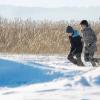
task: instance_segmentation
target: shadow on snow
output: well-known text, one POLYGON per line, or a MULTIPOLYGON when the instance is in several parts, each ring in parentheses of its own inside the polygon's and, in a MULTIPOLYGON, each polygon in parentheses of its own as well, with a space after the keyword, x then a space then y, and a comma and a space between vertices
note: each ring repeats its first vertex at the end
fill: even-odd
POLYGON ((33 66, 30 66, 18 63, 12 61, 4 60, 0 60, 0 87, 14 87, 23 85, 27 85, 31 84, 47 82, 52 81, 55 79, 65 76, 64 75, 63 73, 53 71, 49 69, 43 69, 39 67, 42 67, 42 65, 36 64, 34 62, 33 66))

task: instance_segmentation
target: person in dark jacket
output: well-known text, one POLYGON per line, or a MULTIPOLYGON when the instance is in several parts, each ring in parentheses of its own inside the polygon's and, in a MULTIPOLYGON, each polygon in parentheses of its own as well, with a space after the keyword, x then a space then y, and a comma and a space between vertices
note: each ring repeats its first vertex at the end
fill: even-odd
POLYGON ((83 43, 82 42, 81 37, 78 31, 73 29, 71 26, 68 26, 66 30, 67 35, 69 36, 70 44, 71 44, 70 51, 68 55, 68 60, 69 60, 73 63, 79 66, 84 66, 83 61, 82 63, 81 56, 83 47, 83 43), (76 60, 75 58, 76 56, 76 60))
POLYGON ((82 20, 80 24, 82 29, 83 30, 81 30, 83 34, 84 46, 84 58, 86 62, 89 61, 91 62, 93 66, 97 66, 96 65, 94 58, 94 53, 96 52, 97 48, 96 44, 97 40, 96 34, 95 33, 91 27, 90 26, 87 20, 82 20))

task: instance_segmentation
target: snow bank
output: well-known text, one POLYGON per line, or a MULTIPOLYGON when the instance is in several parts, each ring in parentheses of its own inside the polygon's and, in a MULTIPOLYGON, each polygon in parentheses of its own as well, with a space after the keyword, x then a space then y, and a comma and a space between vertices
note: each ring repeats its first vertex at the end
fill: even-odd
POLYGON ((26 56, 24 55, 20 56, 22 55, 17 56, 19 55, 1 55, 0 66, 0 87, 14 87, 24 85, 34 84, 39 83, 50 82, 54 80, 59 81, 61 79, 67 79, 66 84, 68 84, 73 87, 74 86, 78 86, 80 85, 84 87, 85 86, 92 86, 96 85, 100 86, 100 68, 92 68, 89 64, 86 64, 86 67, 78 67, 74 65, 73 65, 66 60, 66 56, 57 56, 59 55, 53 56, 35 56, 37 55, 33 56, 32 55, 28 57, 26 54, 26 56), (89 67, 87 66, 89 65, 89 67), (7 60, 8 59, 10 60, 7 60))
POLYGON ((94 68, 90 65, 92 64, 85 63, 86 67, 78 67, 70 63, 66 58, 66 56, 61 56, 56 55, 52 56, 40 55, 15 55, 0 55, 0 100, 8 100, 8 98, 11 100, 47 100, 47 96, 48 98, 48 100, 56 100, 54 99, 61 100, 100 100, 100 68, 94 68))

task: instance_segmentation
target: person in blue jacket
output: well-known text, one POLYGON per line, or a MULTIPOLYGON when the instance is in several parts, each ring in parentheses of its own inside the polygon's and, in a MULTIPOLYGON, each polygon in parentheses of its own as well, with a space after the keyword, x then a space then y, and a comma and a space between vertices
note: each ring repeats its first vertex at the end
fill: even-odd
POLYGON ((68 60, 75 64, 79 66, 84 66, 83 62, 82 61, 81 56, 83 48, 82 37, 81 37, 79 32, 78 31, 73 29, 73 27, 69 26, 66 28, 66 32, 69 38, 70 42, 71 45, 69 54, 68 55, 68 60))

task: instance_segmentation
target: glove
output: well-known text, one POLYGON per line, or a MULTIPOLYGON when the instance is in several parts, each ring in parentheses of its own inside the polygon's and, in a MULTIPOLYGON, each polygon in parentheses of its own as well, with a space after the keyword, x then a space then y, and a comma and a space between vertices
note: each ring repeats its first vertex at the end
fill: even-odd
POLYGON ((92 45, 89 43, 88 46, 89 47, 92 45))
POLYGON ((92 44, 88 43, 84 45, 87 47, 90 47, 91 45, 92 44))

